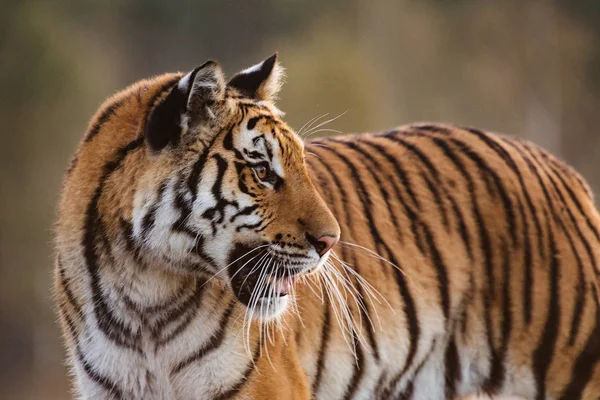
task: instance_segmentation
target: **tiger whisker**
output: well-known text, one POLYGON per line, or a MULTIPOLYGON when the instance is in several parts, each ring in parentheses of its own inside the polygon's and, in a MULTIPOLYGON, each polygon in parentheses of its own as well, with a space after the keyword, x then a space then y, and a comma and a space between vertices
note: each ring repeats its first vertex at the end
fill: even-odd
POLYGON ((328 120, 324 121, 313 127, 307 130, 305 134, 305 138, 308 138, 312 133, 313 135, 314 131, 323 126, 336 120, 340 118, 348 112, 348 109, 337 116, 328 120))
MULTIPOLYGON (((329 260, 326 263, 332 274, 339 282, 341 282, 345 290, 354 300, 358 308, 363 310, 371 326, 374 326, 373 322, 369 316, 363 298, 351 281, 348 275, 344 276, 335 267, 329 260), (357 295, 360 300, 358 302, 357 295)), ((371 351, 362 334, 362 318, 360 313, 358 313, 358 323, 351 311, 349 311, 351 327, 357 338, 360 344, 364 347, 366 351, 370 353, 371 351)))
MULTIPOLYGON (((327 265, 331 268, 332 276, 336 277, 337 280, 342 283, 346 293, 349 293, 352 298, 356 304, 357 308, 363 310, 371 326, 375 326, 374 325, 367 311, 365 304, 362 300, 362 298, 352 283, 346 280, 346 279, 332 264, 327 265), (358 297, 361 297, 361 300, 359 301, 358 297)), ((357 324, 356 319, 351 312, 352 320, 354 326, 358 326, 358 331, 362 333, 362 318, 359 312, 358 317, 358 323, 357 324)), ((359 341, 360 339, 363 337, 359 337, 359 341)), ((366 347, 367 351, 369 349, 366 347)))
POLYGON ((311 142, 311 146, 312 145, 325 148, 332 149, 334 149, 330 146, 326 145, 322 143, 311 142))
POLYGON ((320 159, 322 158, 317 154, 313 152, 307 151, 304 152, 308 155, 309 155, 313 156, 320 159))
MULTIPOLYGON (((303 319, 298 308, 297 302, 296 300, 295 285, 291 285, 290 292, 290 300, 292 303, 292 309, 296 311, 295 312, 299 319, 301 325, 303 329, 305 329, 305 325, 303 321, 303 319)), ((288 270, 288 279, 289 277, 289 268, 288 270)))
MULTIPOLYGON (((342 283, 346 291, 349 292, 355 303, 358 308, 364 312, 368 319, 372 327, 373 323, 370 318, 367 310, 365 305, 363 296, 355 286, 353 282, 346 269, 342 267, 342 273, 330 262, 330 266, 334 272, 334 273, 342 283)), ((359 313, 359 327, 362 332, 362 317, 359 313)))
POLYGON ((307 130, 311 128, 314 123, 324 117, 328 116, 329 114, 330 113, 325 113, 320 116, 316 116, 312 118, 303 125, 297 132, 297 133, 301 138, 304 128, 306 127, 307 130))
POLYGON ((395 264, 380 255, 374 251, 367 248, 363 246, 349 242, 341 241, 338 242, 343 245, 361 249, 365 251, 373 257, 386 263, 387 263, 392 266, 398 270, 404 275, 408 277, 408 276, 405 271, 395 264))
MULTIPOLYGON (((241 285, 243 287, 246 283, 249 277, 260 268, 263 266, 257 262, 255 266, 247 273, 245 278, 241 285)), ((261 261, 265 258, 270 256, 271 252, 267 250, 267 251, 259 261, 261 261)), ((239 269, 239 270, 234 273, 231 279, 237 275, 241 270, 245 264, 239 269)))
POLYGON ((373 286, 361 275, 352 268, 345 262, 339 258, 335 252, 332 252, 332 259, 338 262, 343 268, 347 269, 350 273, 356 277, 359 283, 365 289, 367 294, 373 298, 380 304, 382 304, 382 300, 395 314, 395 311, 391 305, 387 300, 384 295, 380 292, 373 286))
POLYGON ((376 297, 379 297, 387 304, 391 311, 395 314, 395 310, 391 306, 387 300, 380 292, 373 288, 373 290, 380 296, 376 296, 371 289, 370 286, 372 287, 366 280, 355 271, 342 263, 339 264, 350 273, 357 278, 357 282, 364 290, 368 300, 373 306, 373 310, 377 319, 378 324, 381 329, 382 327, 381 318, 380 318, 378 310, 375 303, 382 304, 382 302, 376 297))
POLYGON ((312 132, 311 133, 311 134, 315 134, 323 132, 329 132, 336 133, 341 135, 345 133, 339 130, 327 128, 323 128, 321 129, 316 130, 312 132))
MULTIPOLYGON (((247 252, 246 253, 224 267, 211 276, 202 286, 206 285, 209 282, 217 276, 217 275, 225 270, 239 260, 257 250, 265 247, 270 246, 270 244, 266 244, 257 247, 247 252)), ((232 278, 249 262, 253 260, 257 257, 264 253, 264 251, 263 251, 249 260, 243 265, 234 274, 230 279, 234 279, 232 278)))
POLYGON ((332 309, 337 322, 340 328, 343 339, 351 351, 355 358, 357 357, 355 348, 350 342, 346 334, 353 335, 354 328, 351 323, 351 318, 349 318, 348 313, 347 305, 342 298, 342 296, 332 279, 327 268, 324 268, 326 273, 321 274, 326 291, 331 301, 332 309))
POLYGON ((309 278, 305 276, 301 276, 300 279, 300 281, 308 287, 311 291, 321 302, 323 305, 324 300, 323 296, 318 294, 312 286, 312 285, 309 278))
MULTIPOLYGON (((267 267, 272 259, 272 257, 266 261, 265 268, 262 269, 259 275, 257 282, 252 291, 249 304, 247 308, 249 312, 250 317, 253 321, 253 317, 256 313, 256 307, 260 297, 262 294, 265 288, 266 275, 267 267)), ((259 318, 258 322, 259 326, 259 343, 263 344, 262 326, 262 322, 260 312, 262 310, 258 310, 259 312, 259 318)), ((250 331, 251 323, 249 323, 247 329, 248 341, 250 337, 250 331)), ((259 350, 262 357, 262 345, 259 350)))
MULTIPOLYGON (((245 319, 248 318, 248 324, 245 323, 246 329, 247 347, 247 351, 250 351, 250 331, 252 322, 254 319, 256 303, 260 294, 262 291, 262 286, 264 283, 266 271, 266 268, 264 268, 259 275, 257 282, 251 294, 249 303, 246 308, 246 312, 245 319)), ((263 257, 256 266, 256 268, 263 268, 261 267, 270 260, 263 257)), ((262 345, 263 343, 261 334, 259 337, 259 343, 261 347, 259 350, 262 355, 262 345)), ((260 325, 261 324, 260 319, 257 323, 260 325)))

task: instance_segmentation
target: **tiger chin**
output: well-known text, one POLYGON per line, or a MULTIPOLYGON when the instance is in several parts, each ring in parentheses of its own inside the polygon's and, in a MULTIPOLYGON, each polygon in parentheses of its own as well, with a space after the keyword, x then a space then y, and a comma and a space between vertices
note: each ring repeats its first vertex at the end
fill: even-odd
POLYGON ((593 399, 600 393, 600 311, 598 291, 600 222, 589 187, 572 168, 531 143, 470 128, 429 124, 412 125, 380 133, 303 141, 302 137, 318 129, 324 122, 314 119, 297 132, 287 125, 275 103, 284 75, 275 55, 227 80, 220 65, 211 60, 188 73, 167 74, 141 81, 109 98, 94 116, 64 179, 56 224, 55 294, 75 396, 84 399, 451 399, 476 394, 516 396, 527 399, 593 399))

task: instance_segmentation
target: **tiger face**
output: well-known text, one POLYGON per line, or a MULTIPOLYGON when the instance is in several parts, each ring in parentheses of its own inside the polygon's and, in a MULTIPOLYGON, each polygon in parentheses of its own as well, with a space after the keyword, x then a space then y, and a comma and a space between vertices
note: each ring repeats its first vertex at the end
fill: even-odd
POLYGON ((143 242, 148 255, 179 272, 208 275, 226 282, 240 302, 254 310, 261 310, 257 318, 268 318, 277 315, 286 308, 295 280, 300 276, 318 271, 339 239, 340 231, 339 225, 310 181, 304 162, 303 143, 290 127, 281 119, 281 114, 272 101, 280 86, 282 71, 274 56, 236 75, 227 84, 219 64, 209 62, 180 78, 168 95, 158 101, 150 113, 145 128, 149 162, 135 195, 133 210, 133 233, 143 242))

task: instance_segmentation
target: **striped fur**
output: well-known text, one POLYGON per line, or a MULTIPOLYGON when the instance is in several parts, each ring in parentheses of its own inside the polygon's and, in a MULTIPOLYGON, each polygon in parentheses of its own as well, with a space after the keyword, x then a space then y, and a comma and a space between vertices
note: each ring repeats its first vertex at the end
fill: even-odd
POLYGON ((588 186, 570 167, 530 142, 452 126, 414 125, 384 133, 323 139, 302 143, 271 102, 280 85, 281 72, 274 57, 237 75, 226 85, 218 64, 208 63, 187 75, 171 74, 139 82, 109 100, 96 115, 65 178, 56 229, 55 294, 77 397, 84 398, 150 399, 189 398, 448 399, 479 393, 517 396, 528 399, 596 399, 600 391, 600 298, 598 294, 600 223, 588 186), (342 240, 332 251, 324 251, 313 238, 340 235, 342 240), (291 282, 291 293, 282 287, 291 282))

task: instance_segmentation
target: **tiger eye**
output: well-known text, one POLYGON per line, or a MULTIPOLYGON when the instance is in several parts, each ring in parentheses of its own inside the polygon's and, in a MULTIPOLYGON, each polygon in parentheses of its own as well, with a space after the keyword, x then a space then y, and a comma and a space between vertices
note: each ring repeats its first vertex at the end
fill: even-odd
POLYGON ((263 180, 267 178, 267 171, 266 167, 262 166, 259 166, 255 168, 255 169, 257 176, 260 180, 263 180))

